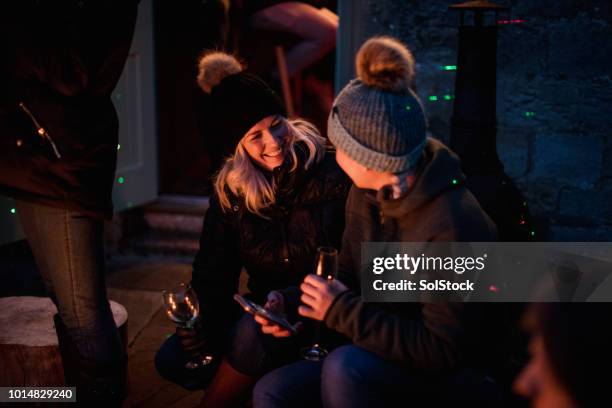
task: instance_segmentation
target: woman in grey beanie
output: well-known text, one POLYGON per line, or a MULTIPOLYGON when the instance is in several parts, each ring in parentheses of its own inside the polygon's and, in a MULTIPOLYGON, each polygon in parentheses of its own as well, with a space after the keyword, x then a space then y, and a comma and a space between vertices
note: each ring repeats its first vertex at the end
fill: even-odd
POLYGON ((409 50, 397 40, 387 37, 377 37, 367 41, 358 52, 356 63, 357 78, 349 83, 336 98, 328 123, 329 138, 337 149, 336 160, 354 182, 346 205, 346 227, 344 232, 338 279, 328 282, 309 274, 301 285, 303 305, 298 310, 301 315, 324 322, 326 326, 350 338, 353 343, 333 350, 317 368, 308 362, 296 363, 273 371, 259 381, 254 392, 254 407, 300 406, 308 397, 321 398, 325 407, 364 407, 393 405, 411 395, 435 390, 434 395, 443 395, 442 389, 450 384, 463 367, 466 356, 465 341, 469 334, 465 324, 466 311, 461 303, 365 303, 360 295, 361 243, 378 241, 401 242, 491 241, 496 239, 495 227, 466 187, 457 156, 439 141, 426 137, 426 121, 420 101, 411 88, 414 72, 414 60, 409 50))

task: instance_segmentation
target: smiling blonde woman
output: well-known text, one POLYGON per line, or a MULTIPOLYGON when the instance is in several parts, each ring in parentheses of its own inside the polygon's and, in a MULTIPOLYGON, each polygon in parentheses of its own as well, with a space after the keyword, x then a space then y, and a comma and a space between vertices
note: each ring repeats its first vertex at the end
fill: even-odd
POLYGON ((285 288, 295 288, 311 270, 316 248, 320 246, 333 246, 339 248, 344 227, 344 204, 351 183, 335 162, 333 150, 313 125, 303 120, 286 118, 284 106, 276 94, 259 78, 245 71, 234 57, 220 52, 204 53, 199 62, 198 84, 210 95, 214 118, 221 130, 219 136, 226 158, 215 179, 215 188, 205 218, 198 252, 193 265, 192 285, 196 291, 201 305, 200 325, 193 331, 180 329, 164 343, 156 357, 156 366, 162 376, 191 390, 206 388, 204 406, 224 407, 235 406, 247 398, 258 377, 298 357, 299 340, 277 340, 262 333, 250 314, 243 313, 232 300, 238 289, 240 271, 244 268, 248 275, 248 298, 262 305, 270 299, 282 303, 285 288), (185 362, 205 352, 215 355, 214 364, 191 371, 184 368, 185 362))

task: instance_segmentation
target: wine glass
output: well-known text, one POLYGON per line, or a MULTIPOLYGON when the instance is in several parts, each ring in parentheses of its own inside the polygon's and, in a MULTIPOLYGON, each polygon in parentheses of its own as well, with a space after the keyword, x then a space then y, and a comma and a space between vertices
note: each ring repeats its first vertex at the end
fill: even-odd
MULTIPOLYGON (((171 290, 164 290, 162 293, 166 314, 177 326, 195 331, 194 325, 199 316, 199 303, 196 294, 191 285, 180 283, 178 288, 171 290)), ((199 356, 185 364, 186 368, 192 370, 210 364, 214 358, 210 355, 199 356)))
MULTIPOLYGON (((317 250, 315 271, 315 275, 326 278, 328 281, 336 278, 338 267, 338 253, 336 249, 332 247, 319 247, 317 250)), ((301 350, 301 354, 304 359, 312 361, 320 361, 328 354, 327 350, 319 344, 320 340, 321 322, 316 320, 315 325, 314 344, 301 350)))

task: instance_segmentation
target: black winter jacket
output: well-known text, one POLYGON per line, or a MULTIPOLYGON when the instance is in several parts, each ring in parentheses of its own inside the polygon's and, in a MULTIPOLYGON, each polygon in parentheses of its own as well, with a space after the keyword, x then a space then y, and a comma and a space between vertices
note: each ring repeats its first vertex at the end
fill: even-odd
POLYGON ((223 211, 216 195, 212 196, 204 221, 199 250, 194 260, 192 283, 200 301, 202 322, 206 338, 211 348, 219 350, 234 320, 235 304, 232 297, 238 290, 239 276, 243 267, 249 275, 248 288, 253 299, 260 304, 264 304, 270 291, 297 285, 313 270, 316 248, 325 244, 340 248, 344 221, 345 200, 350 188, 350 181, 335 162, 334 152, 329 149, 319 163, 306 170, 299 166, 295 172, 289 172, 289 163, 279 167, 272 173, 278 186, 276 195, 277 203, 266 212, 267 220, 248 211, 239 197, 231 196, 232 210, 223 211))
POLYGON ((4 57, 0 63, 0 192, 21 199, 40 204, 77 210, 93 216, 109 218, 112 214, 112 191, 117 154, 118 122, 116 112, 110 97, 121 74, 130 46, 136 18, 138 1, 133 0, 85 1, 67 0, 23 0, 4 9, 0 16, 0 51, 4 57), (41 126, 47 134, 39 131, 41 126))

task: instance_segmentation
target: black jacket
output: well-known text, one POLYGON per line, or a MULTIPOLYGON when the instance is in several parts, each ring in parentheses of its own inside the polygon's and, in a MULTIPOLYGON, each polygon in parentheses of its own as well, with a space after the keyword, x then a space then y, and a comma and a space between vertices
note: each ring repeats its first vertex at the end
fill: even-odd
POLYGON ((277 203, 266 212, 267 220, 248 211, 239 197, 231 196, 232 209, 224 212, 220 206, 217 195, 212 195, 205 218, 200 243, 200 248, 193 264, 192 284, 200 300, 201 318, 206 337, 213 349, 220 347, 234 319, 235 305, 233 294, 237 293, 240 273, 243 267, 249 275, 248 288, 253 299, 264 305, 268 292, 300 284, 305 275, 313 271, 315 252, 318 246, 329 245, 339 248, 344 227, 344 212, 345 202, 350 186, 350 181, 336 163, 333 151, 328 151, 319 163, 306 170, 299 166, 295 172, 288 172, 289 164, 276 168, 272 176, 277 180, 277 203))
POLYGON ((424 373, 438 374, 447 373, 457 367, 465 355, 465 343, 468 318, 465 305, 456 303, 364 303, 360 297, 361 243, 378 241, 399 242, 492 241, 496 239, 496 228, 464 185, 464 176, 461 172, 458 158, 447 147, 433 139, 429 139, 426 145, 421 166, 414 185, 405 196, 398 199, 385 199, 381 191, 377 194, 353 186, 347 200, 346 225, 339 262, 339 279, 353 289, 338 296, 326 314, 325 321, 327 326, 352 339, 353 343, 383 358, 424 373))
POLYGON ((137 0, 86 1, 64 0, 25 0, 16 5, 4 8, 0 20, 0 51, 3 57, 0 67, 0 192, 21 199, 50 206, 73 209, 98 217, 112 215, 112 192, 117 153, 118 119, 110 96, 121 74, 130 46, 136 18, 137 0), (44 128, 47 136, 42 138, 38 127, 44 128))

